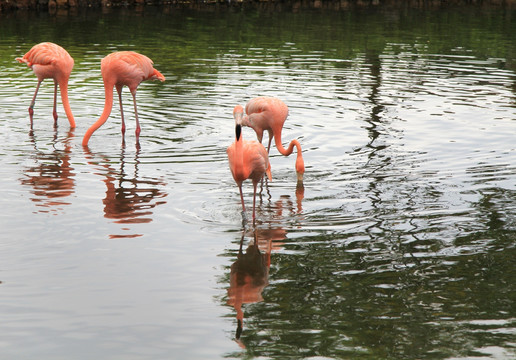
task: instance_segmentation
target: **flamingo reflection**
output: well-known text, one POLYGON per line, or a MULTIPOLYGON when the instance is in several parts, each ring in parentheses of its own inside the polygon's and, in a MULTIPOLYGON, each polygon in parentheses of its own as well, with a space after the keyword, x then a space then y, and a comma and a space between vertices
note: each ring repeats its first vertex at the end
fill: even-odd
MULTIPOLYGON (((301 182, 296 185, 295 194, 295 206, 290 195, 281 195, 279 199, 272 204, 271 208, 274 212, 271 220, 265 220, 265 222, 271 223, 282 223, 285 219, 283 216, 284 210, 288 211, 292 218, 300 218, 303 213, 303 208, 302 203, 304 198, 305 190, 303 183, 301 182)), ((261 200, 264 189, 269 199, 272 197, 271 193, 269 190, 268 183, 267 179, 262 180, 260 190, 257 194, 261 200)), ((243 223, 245 227, 245 220, 243 223)))
POLYGON ((35 197, 31 199, 40 208, 38 212, 49 212, 55 208, 62 211, 62 206, 71 204, 63 199, 74 193, 75 182, 73 178, 75 175, 70 161, 71 149, 71 141, 74 136, 74 129, 69 130, 63 142, 57 140, 57 129, 55 129, 52 145, 52 151, 48 152, 38 148, 36 138, 32 130, 29 134, 30 138, 35 150, 35 159, 36 165, 28 167, 24 172, 24 176, 20 180, 21 184, 31 186, 33 190, 31 192, 35 197), (63 149, 58 149, 61 145, 65 145, 63 149))
POLYGON ((302 213, 302 201, 304 198, 304 191, 305 193, 304 185, 302 184, 298 184, 296 187, 296 191, 295 193, 296 197, 297 211, 298 213, 302 213))
POLYGON ((298 184, 297 188, 296 186, 295 197, 296 199, 295 206, 289 195, 282 195, 279 200, 275 202, 275 211, 276 209, 275 218, 278 219, 283 218, 283 211, 285 210, 289 211, 291 215, 302 214, 303 210, 302 206, 302 202, 304 198, 304 186, 298 184))
MULTIPOLYGON (((115 223, 124 224, 135 224, 148 223, 152 221, 152 209, 158 205, 166 203, 166 201, 158 200, 168 196, 162 189, 166 184, 161 180, 150 178, 140 178, 138 173, 140 148, 138 146, 134 159, 134 168, 133 175, 129 174, 126 169, 125 147, 122 147, 120 159, 120 169, 118 170, 111 166, 112 162, 105 156, 96 156, 86 147, 85 152, 89 164, 96 165, 102 172, 96 174, 104 176, 104 182, 107 189, 103 200, 104 208, 104 217, 114 220, 115 223), (94 160, 95 157, 102 157, 100 163, 94 160)), ((124 235, 110 235, 110 238, 117 238, 138 237, 143 234, 126 234, 124 235)), ((123 228, 123 230, 128 230, 128 228, 123 228)))
POLYGON ((271 264, 271 252, 280 248, 282 244, 281 241, 286 238, 286 231, 281 228, 273 228, 263 229, 255 228, 253 234, 253 239, 244 253, 243 248, 245 233, 242 234, 237 260, 231 265, 230 278, 230 286, 228 289, 228 297, 227 304, 234 307, 236 311, 237 322, 236 339, 240 346, 245 347, 239 340, 243 329, 243 323, 244 313, 242 307, 245 304, 255 303, 263 301, 262 293, 264 289, 268 284, 269 269, 271 264))
POLYGON ((230 276, 230 285, 227 291, 228 295, 227 304, 235 308, 237 321, 236 340, 241 347, 246 348, 240 339, 243 329, 243 322, 244 316, 243 305, 263 301, 262 292, 269 283, 269 271, 271 263, 271 252, 281 250, 287 237, 287 232, 284 227, 285 220, 293 215, 298 215, 302 213, 302 201, 304 197, 304 188, 302 184, 297 185, 295 195, 295 203, 288 194, 282 196, 272 205, 273 215, 266 223, 262 223, 257 226, 253 227, 252 240, 244 252, 243 247, 246 234, 244 229, 241 237, 237 260, 231 265, 230 276), (285 217, 284 212, 289 212, 289 216, 285 217))

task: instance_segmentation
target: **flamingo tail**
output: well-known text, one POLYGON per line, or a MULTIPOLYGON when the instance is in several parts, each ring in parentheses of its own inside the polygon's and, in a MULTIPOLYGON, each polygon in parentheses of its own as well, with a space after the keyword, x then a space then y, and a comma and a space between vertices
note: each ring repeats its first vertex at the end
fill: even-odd
POLYGON ((154 72, 151 78, 152 79, 156 79, 161 81, 162 82, 166 81, 165 80, 164 74, 163 76, 158 70, 154 69, 153 68, 154 72))
POLYGON ((268 166, 266 170, 266 174, 270 182, 271 180, 272 182, 271 167, 270 162, 268 162, 268 166))
POLYGON ((29 68, 31 65, 28 60, 22 57, 18 57, 14 59, 20 63, 26 63, 29 68))

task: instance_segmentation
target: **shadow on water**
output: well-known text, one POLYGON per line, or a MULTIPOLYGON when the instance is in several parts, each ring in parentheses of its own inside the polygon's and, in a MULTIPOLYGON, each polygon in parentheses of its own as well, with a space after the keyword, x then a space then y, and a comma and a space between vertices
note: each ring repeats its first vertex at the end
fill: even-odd
MULTIPOLYGON (((140 162, 139 158, 141 149, 137 145, 136 150, 133 160, 127 160, 125 152, 125 145, 122 146, 118 161, 119 165, 118 169, 114 166, 116 163, 112 161, 105 155, 91 152, 89 148, 85 148, 85 156, 89 164, 93 166, 97 169, 96 175, 101 175, 106 186, 105 198, 102 201, 104 205, 104 218, 113 219, 115 223, 127 225, 134 224, 150 223, 152 220, 152 208, 166 203, 163 199, 168 195, 163 189, 166 184, 163 180, 144 177, 140 176, 138 170, 140 162), (133 166, 131 170, 131 163, 133 166)), ((109 238, 130 238, 142 236, 144 234, 112 234, 109 238)), ((131 230, 123 226, 122 230, 131 230)))
POLYGON ((63 140, 58 139, 57 127, 54 131, 53 139, 51 145, 51 151, 41 150, 38 145, 37 137, 32 129, 29 134, 31 143, 33 144, 34 150, 33 160, 36 164, 23 170, 24 175, 20 180, 21 184, 32 187, 33 201, 41 212, 51 212, 62 210, 63 206, 70 205, 65 199, 73 194, 75 185, 74 176, 74 169, 71 165, 71 143, 74 137, 74 130, 70 130, 67 135, 63 140))

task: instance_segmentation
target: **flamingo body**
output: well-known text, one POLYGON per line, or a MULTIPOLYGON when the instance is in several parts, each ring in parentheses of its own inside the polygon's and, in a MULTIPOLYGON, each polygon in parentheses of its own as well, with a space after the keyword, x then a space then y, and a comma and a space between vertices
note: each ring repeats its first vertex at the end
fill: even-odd
POLYGON ((295 167, 297 174, 298 182, 302 182, 305 169, 302 154, 302 150, 299 141, 295 139, 291 141, 287 149, 285 149, 281 141, 281 135, 284 123, 288 116, 288 107, 283 101, 277 98, 264 96, 254 98, 247 103, 245 110, 247 115, 242 118, 242 125, 251 127, 255 130, 259 142, 262 143, 263 132, 267 130, 269 137, 269 141, 267 149, 269 153, 272 140, 274 138, 277 149, 282 155, 289 156, 293 151, 294 146, 297 150, 297 155, 295 167))
POLYGON ((234 111, 234 115, 237 122, 235 129, 236 135, 236 139, 234 143, 227 148, 227 153, 231 172, 235 181, 239 188, 243 210, 245 213, 245 206, 242 191, 242 182, 250 178, 253 184, 253 224, 255 220, 255 213, 256 191, 258 183, 262 178, 265 173, 271 181, 271 169, 268 157, 268 153, 262 144, 256 141, 251 141, 243 140, 242 129, 240 121, 243 114, 243 110, 241 106, 237 106, 234 111))
POLYGON ((64 48, 56 44, 48 42, 44 42, 33 46, 22 58, 15 58, 18 62, 27 64, 34 72, 38 79, 38 83, 31 103, 29 107, 29 112, 31 123, 33 122, 33 110, 36 98, 41 82, 45 79, 50 78, 54 80, 54 104, 53 113, 54 119, 57 123, 56 99, 57 95, 57 85, 60 88, 62 101, 64 109, 70 124, 70 128, 75 128, 76 124, 69 104, 68 93, 68 83, 70 75, 74 65, 74 60, 64 48))
POLYGON ((136 137, 138 142, 141 129, 139 123, 136 102, 136 92, 137 88, 142 81, 149 80, 156 80, 165 81, 165 78, 158 70, 154 69, 152 60, 146 56, 132 51, 120 51, 108 55, 101 60, 101 73, 103 78, 105 91, 105 104, 104 109, 100 117, 86 132, 82 142, 82 146, 87 146, 91 135, 101 126, 106 122, 111 112, 113 104, 113 86, 118 92, 121 113, 122 125, 122 137, 125 133, 125 125, 122 106, 121 93, 123 86, 127 86, 132 94, 134 106, 136 122, 136 137))

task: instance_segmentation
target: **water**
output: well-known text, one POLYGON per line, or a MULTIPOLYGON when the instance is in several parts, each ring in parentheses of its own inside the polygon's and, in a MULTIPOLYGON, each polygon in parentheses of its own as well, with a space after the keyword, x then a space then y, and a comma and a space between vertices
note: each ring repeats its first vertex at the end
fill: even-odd
MULTIPOLYGON (((510 8, 366 8, 331 10, 293 10, 288 5, 204 11, 161 9, 62 12, 55 14, 3 14, 0 24, 1 177, 2 207, 0 214, 0 359, 204 359, 225 358, 402 359, 508 359, 516 356, 515 266, 516 220, 516 60, 514 10, 510 8), (225 150, 234 139, 233 107, 259 95, 278 96, 287 103, 291 111, 283 132, 284 143, 297 137, 302 145, 306 168, 304 188, 297 188, 293 156, 286 158, 271 149, 272 179, 259 189, 256 228, 243 223, 238 190, 229 172, 225 150), (136 50, 151 57, 168 81, 142 83, 137 94, 142 131, 140 148, 135 146, 134 119, 129 91, 125 90, 126 144, 122 146, 118 105, 107 123, 94 134, 87 150, 80 145, 83 134, 102 112, 103 100, 100 59, 114 50, 136 50), (13 60, 41 41, 53 41, 65 47, 76 61, 70 82, 70 100, 78 126, 71 132, 59 100, 57 129, 53 127, 51 82, 43 82, 36 104, 33 131, 29 131, 28 106, 37 81, 31 71, 13 60), (237 317, 243 317, 242 333, 237 335, 237 317)), ((244 187, 249 217, 253 189, 249 182, 244 187)), ((254 139, 252 130, 245 128, 244 138, 254 139)))

